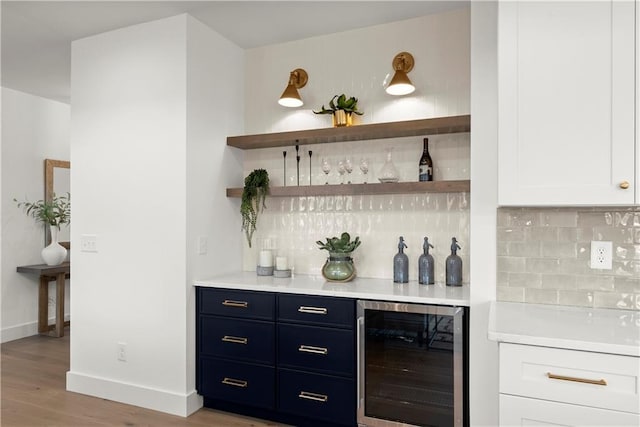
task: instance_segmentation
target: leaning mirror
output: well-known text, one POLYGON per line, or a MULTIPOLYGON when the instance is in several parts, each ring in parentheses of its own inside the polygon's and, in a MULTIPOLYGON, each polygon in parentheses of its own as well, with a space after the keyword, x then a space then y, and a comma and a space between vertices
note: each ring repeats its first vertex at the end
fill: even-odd
MULTIPOLYGON (((45 159, 45 201, 51 201, 54 195, 63 195, 70 192, 70 162, 61 160, 45 159)), ((70 249, 70 228, 68 223, 61 226, 58 237, 59 243, 66 248, 70 249)), ((50 241, 50 234, 48 228, 45 231, 45 246, 49 245, 50 241)), ((45 227, 49 227, 47 224, 45 227)))

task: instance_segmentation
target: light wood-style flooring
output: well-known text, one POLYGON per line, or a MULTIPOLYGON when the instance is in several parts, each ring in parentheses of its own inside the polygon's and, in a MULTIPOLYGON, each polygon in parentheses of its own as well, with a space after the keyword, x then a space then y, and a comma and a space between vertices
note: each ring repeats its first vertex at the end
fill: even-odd
POLYGON ((199 427, 203 426, 254 427, 275 426, 279 424, 234 415, 203 408, 187 418, 180 417, 75 393, 65 391, 65 377, 69 367, 69 332, 68 327, 63 338, 34 336, 6 343, 1 345, 1 402, 0 423, 1 427, 23 426, 27 427, 48 426, 82 427, 103 426, 177 426, 199 427))

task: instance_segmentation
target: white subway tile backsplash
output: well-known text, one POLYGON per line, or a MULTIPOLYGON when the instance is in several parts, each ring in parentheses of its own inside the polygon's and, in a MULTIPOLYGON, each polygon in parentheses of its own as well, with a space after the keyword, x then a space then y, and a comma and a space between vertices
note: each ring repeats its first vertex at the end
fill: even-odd
POLYGON ((434 247, 431 252, 436 262, 436 280, 443 283, 445 259, 450 253, 451 237, 456 236, 462 248, 458 253, 463 259, 463 282, 469 282, 469 212, 466 206, 468 198, 463 194, 441 194, 374 196, 340 196, 285 198, 267 198, 267 208, 260 215, 254 237, 256 243, 252 249, 246 247, 244 253, 244 270, 255 270, 257 252, 261 249, 261 242, 270 237, 275 244, 275 252, 287 257, 297 273, 318 275, 327 255, 326 251, 319 250, 315 242, 348 231, 353 237, 359 236, 363 243, 353 254, 359 277, 392 278, 392 260, 397 250, 398 237, 403 236, 408 246, 405 252, 410 260, 410 280, 417 280, 417 260, 422 251, 423 237, 427 236, 434 247))
POLYGON ((499 301, 516 302, 525 302, 525 288, 518 288, 510 287, 498 286, 496 290, 497 290, 497 298, 499 301))
POLYGON ((516 300, 519 294, 509 289, 524 289, 524 302, 640 310, 640 207, 614 208, 593 207, 589 208, 502 208, 498 210, 497 237, 499 279, 497 294, 498 300, 509 301, 516 300), (605 240, 613 242, 613 270, 595 270, 590 268, 590 249, 592 240, 605 240), (527 250, 536 244, 540 245, 540 254, 527 250), (524 264, 523 272, 515 271, 524 264))
POLYGON ((594 297, 593 292, 589 291, 582 291, 562 290, 558 290, 558 304, 563 305, 574 306, 589 307, 593 307, 594 301, 594 297))
POLYGON ((554 289, 545 289, 529 288, 525 288, 525 302, 529 303, 538 304, 558 304, 559 299, 558 296, 558 291, 554 289))

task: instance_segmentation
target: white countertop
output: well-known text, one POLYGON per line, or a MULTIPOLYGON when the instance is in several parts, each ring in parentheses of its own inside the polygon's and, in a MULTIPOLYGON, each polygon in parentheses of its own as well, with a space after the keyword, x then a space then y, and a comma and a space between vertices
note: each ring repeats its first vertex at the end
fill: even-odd
POLYGON ((388 279, 357 278, 350 282, 344 283, 328 282, 321 276, 297 275, 291 278, 276 278, 272 276, 257 276, 255 272, 240 272, 193 282, 195 286, 261 291, 340 297, 398 302, 460 306, 469 306, 469 284, 458 287, 445 286, 442 282, 434 285, 421 285, 414 281, 404 284, 397 284, 388 279))
POLYGON ((640 312, 635 311, 608 309, 600 309, 534 304, 502 302, 492 302, 489 319, 488 334, 489 339, 502 342, 571 349, 623 355, 640 356, 640 312))

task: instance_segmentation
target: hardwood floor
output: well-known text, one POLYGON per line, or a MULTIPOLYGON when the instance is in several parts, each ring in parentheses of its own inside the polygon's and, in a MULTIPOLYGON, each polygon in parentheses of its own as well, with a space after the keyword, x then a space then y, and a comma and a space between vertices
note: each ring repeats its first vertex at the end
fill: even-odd
POLYGON ((1 402, 0 423, 3 427, 22 426, 28 427, 45 426, 76 426, 80 427, 103 426, 181 426, 198 427, 203 426, 254 427, 275 426, 279 424, 234 415, 203 408, 187 418, 180 417, 97 398, 65 391, 65 377, 69 367, 69 334, 68 329, 63 338, 36 336, 1 344, 1 402))

